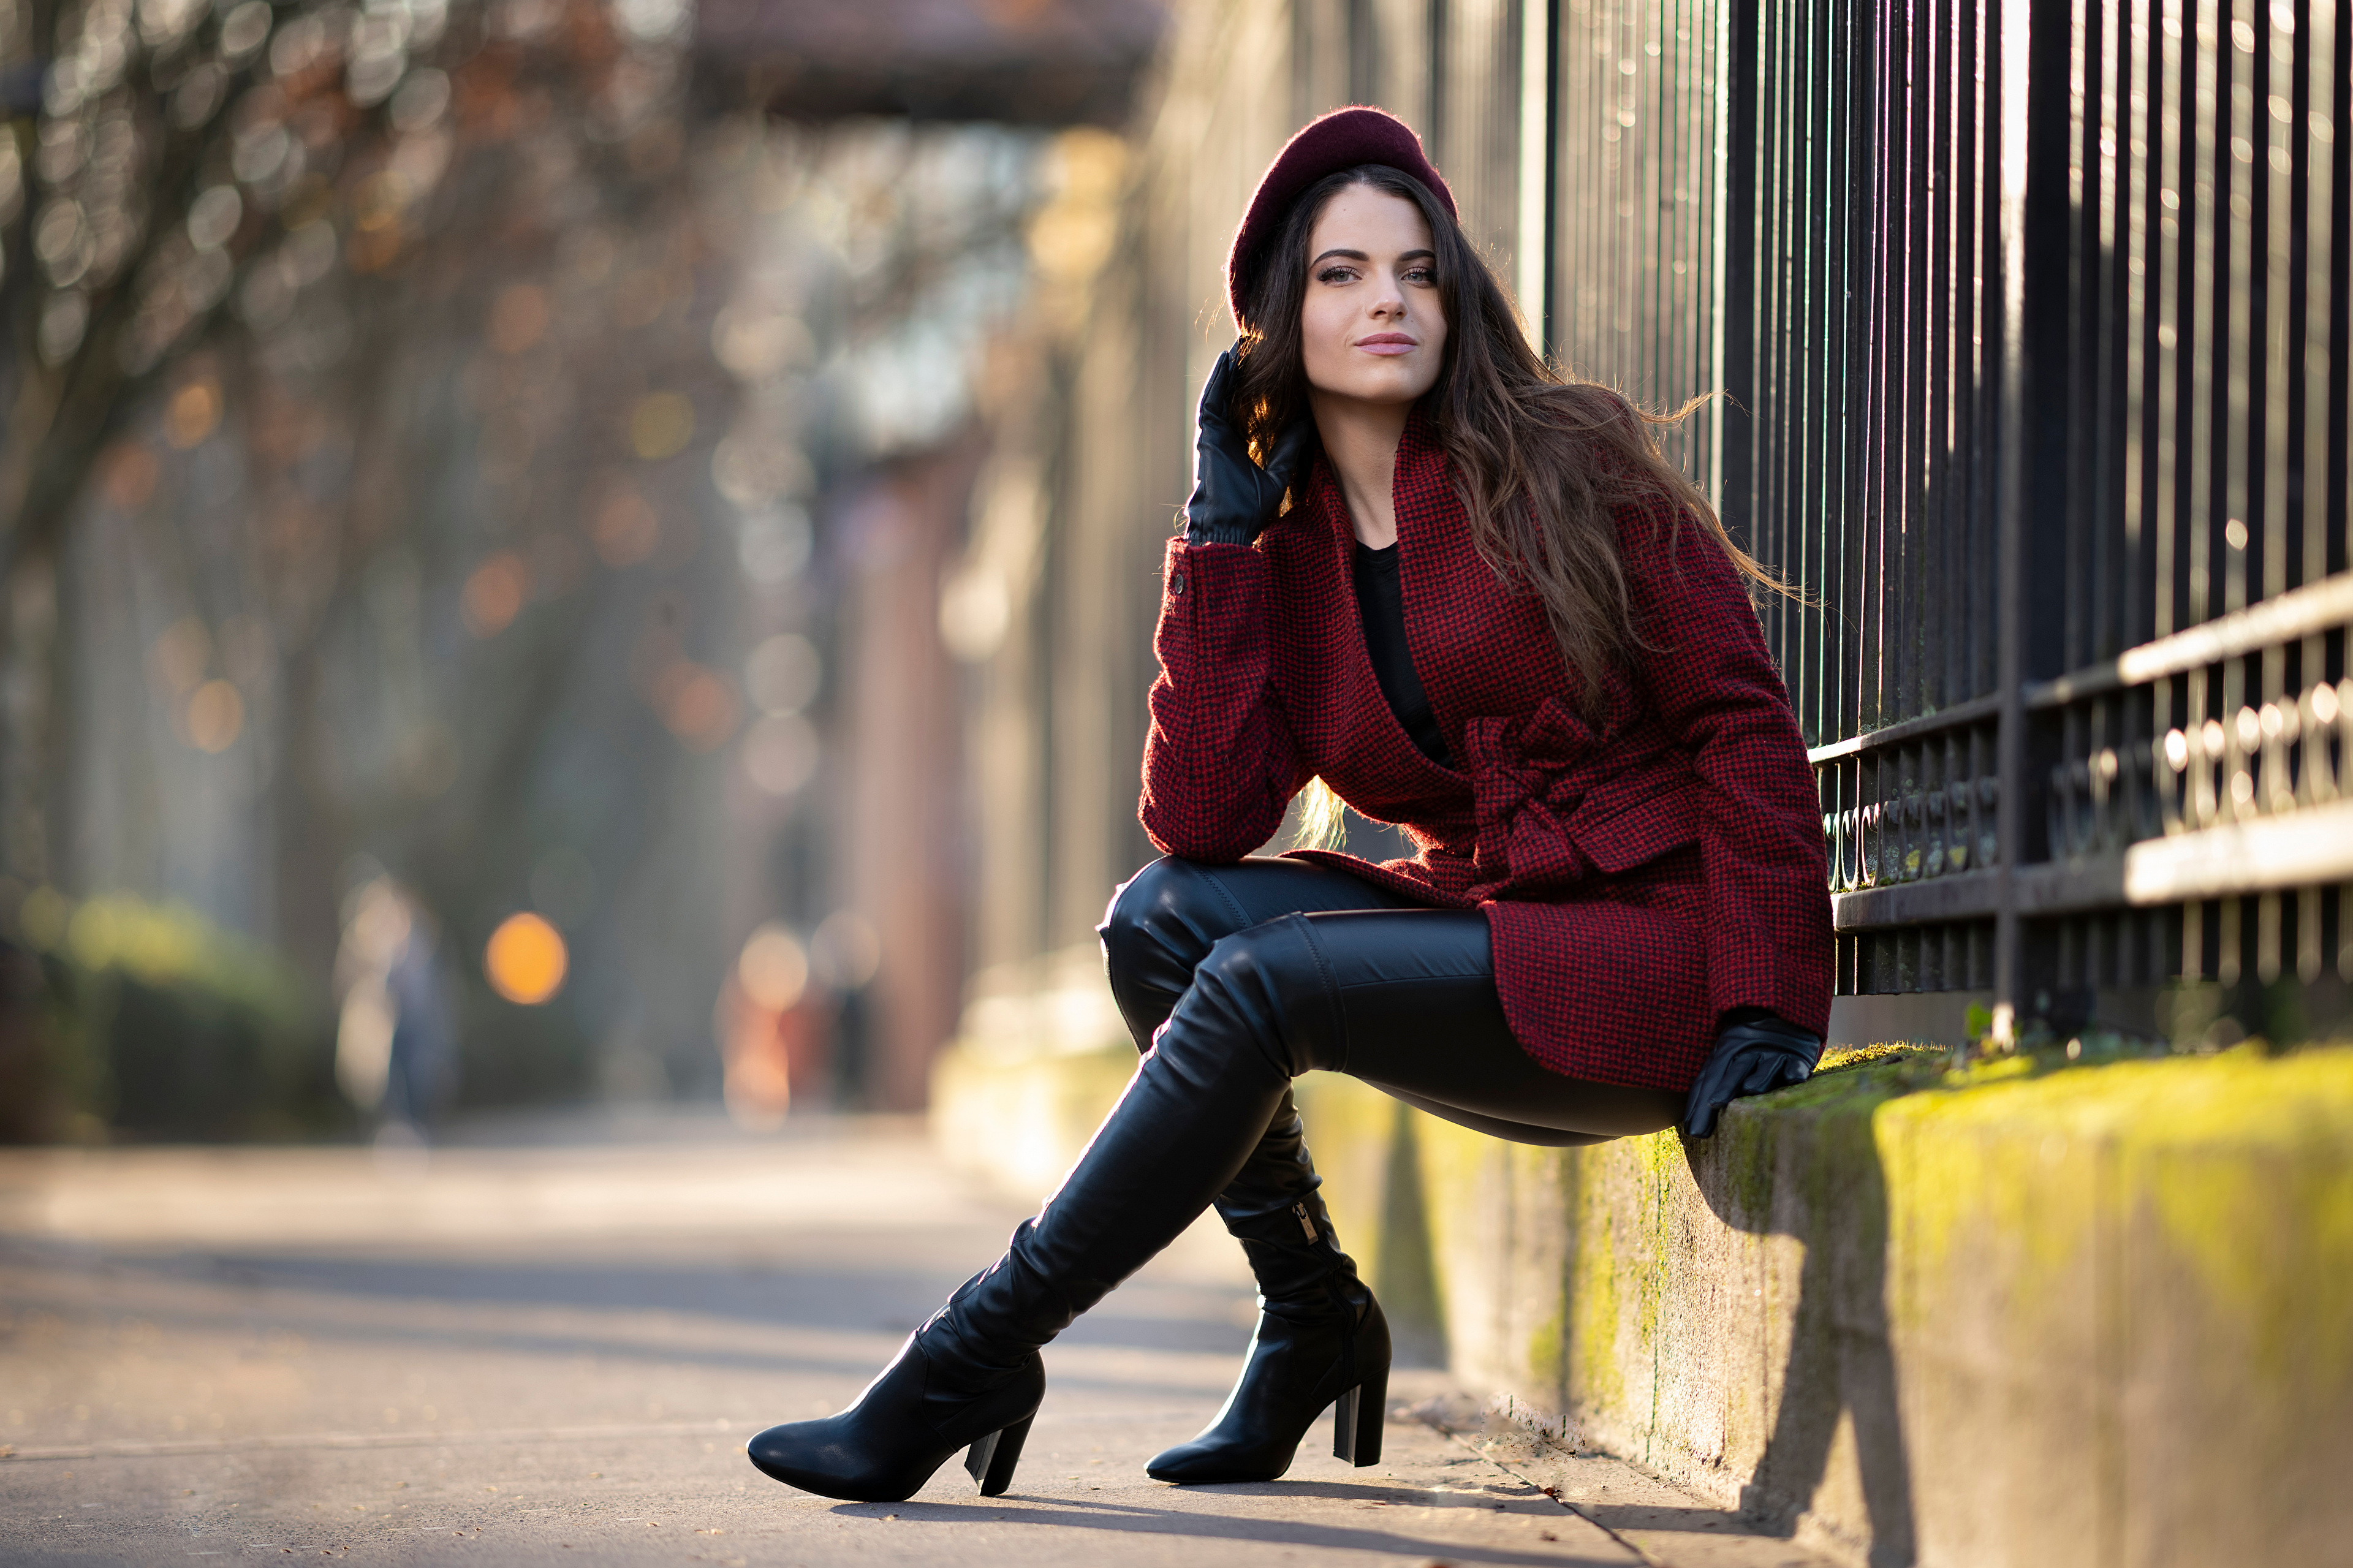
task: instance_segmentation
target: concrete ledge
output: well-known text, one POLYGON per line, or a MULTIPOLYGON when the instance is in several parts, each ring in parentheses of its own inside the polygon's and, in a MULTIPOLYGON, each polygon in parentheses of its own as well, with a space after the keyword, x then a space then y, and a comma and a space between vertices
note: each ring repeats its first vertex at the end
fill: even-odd
MULTIPOLYGON (((1687 1147, 1672 1132, 1567 1152, 1508 1146, 1424 1116, 1351 1079, 1317 1074, 1299 1088, 1335 1222, 1385 1302, 1408 1355, 1440 1362, 1556 1454, 1611 1453, 1841 1562, 1984 1568, 2049 1563, 2218 1564, 2329 1562, 2353 1536, 2353 1051, 2326 1048, 2270 1060, 2248 1052, 2075 1067, 2021 1057, 1948 1073, 1942 1054, 1862 1056, 1797 1089, 1735 1106, 1715 1141, 1687 1147)), ((1050 1189, 1134 1068, 1125 1042, 1087 1052, 952 1051, 935 1079, 935 1127, 965 1168, 1029 1194, 1050 1189)))
POLYGON ((1398 1108, 1354 1080, 1317 1078, 1303 1086, 1312 1133, 1343 1234, 1387 1276, 1414 1275, 1398 1254, 1424 1246, 1454 1372, 1568 1451, 1598 1447, 1847 1561, 1956 1565, 2327 1562, 2353 1533, 2353 1052, 2327 1049, 2271 1061, 2248 1054, 2062 1068, 2017 1058, 1951 1075, 1931 1058, 1862 1062, 1730 1112, 1717 1139, 1687 1148, 1672 1133, 1558 1152, 1506 1146, 1398 1108), (1366 1179, 1377 1173, 1422 1186, 1408 1202, 1366 1179), (1419 1211, 1421 1236, 1397 1222, 1419 1211))

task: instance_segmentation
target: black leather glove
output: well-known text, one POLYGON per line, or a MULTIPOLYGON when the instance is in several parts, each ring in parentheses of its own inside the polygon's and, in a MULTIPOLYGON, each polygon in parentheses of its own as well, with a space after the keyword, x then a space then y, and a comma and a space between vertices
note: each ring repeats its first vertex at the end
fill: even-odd
POLYGON ((1812 1074, 1824 1045, 1819 1037, 1768 1014, 1726 1024, 1719 1032, 1712 1053, 1690 1091, 1682 1131, 1686 1138, 1697 1140, 1712 1137, 1722 1110, 1733 1100, 1805 1081, 1812 1074))
POLYGON ((1285 492, 1301 469, 1315 436, 1313 420, 1303 418, 1278 439, 1265 468, 1251 459, 1245 436, 1230 425, 1228 416, 1237 368, 1233 348, 1220 354, 1204 387, 1199 405, 1195 488, 1185 508, 1187 542, 1250 544, 1275 518, 1285 492))

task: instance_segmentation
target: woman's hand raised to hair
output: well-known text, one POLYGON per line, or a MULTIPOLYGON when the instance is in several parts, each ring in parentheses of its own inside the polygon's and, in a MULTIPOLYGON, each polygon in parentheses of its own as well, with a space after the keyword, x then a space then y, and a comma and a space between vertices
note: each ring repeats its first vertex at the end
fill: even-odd
POLYGON ((1246 436, 1232 426, 1228 416, 1239 363, 1234 347, 1220 354, 1205 384, 1198 409, 1195 488, 1185 510, 1187 542, 1250 544, 1276 517, 1283 497, 1304 463, 1315 433, 1312 420, 1302 418, 1279 438, 1264 468, 1251 458, 1246 436))

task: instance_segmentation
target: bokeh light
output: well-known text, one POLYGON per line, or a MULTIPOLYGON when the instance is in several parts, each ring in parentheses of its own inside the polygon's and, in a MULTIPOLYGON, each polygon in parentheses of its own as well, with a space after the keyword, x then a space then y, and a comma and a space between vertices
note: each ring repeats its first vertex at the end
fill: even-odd
POLYGON ((669 458, 682 450, 692 438, 696 417, 691 401, 680 393, 660 391, 639 399, 632 408, 629 426, 631 446, 639 458, 652 461, 669 458))
POLYGON ((167 405, 164 419, 165 437, 175 448, 189 450, 203 442, 217 426, 222 409, 222 395, 218 384, 207 378, 189 383, 174 394, 167 405))
POLYGON ((124 511, 132 512, 143 508, 154 494, 160 469, 153 453, 144 447, 125 443, 111 449, 104 462, 100 482, 102 492, 109 503, 124 511))
POLYGON ((237 738, 244 726, 244 700, 235 685, 225 679, 214 679, 198 685, 189 697, 185 720, 187 737, 191 744, 206 752, 216 753, 226 751, 237 738))
POLYGON ((712 328, 712 352, 721 364, 738 379, 751 384, 765 381, 789 366, 807 363, 813 354, 812 339, 806 325, 794 316, 773 312, 762 313, 731 306, 718 314, 712 328))
POLYGON ((737 964, 737 981, 746 998, 758 1006, 775 1012, 784 1012, 799 1003, 809 976, 808 956, 801 942, 783 925, 770 921, 760 926, 744 944, 737 964))
POLYGON ((158 635, 150 651, 148 665, 150 678, 159 694, 174 699, 185 696, 201 682, 211 658, 212 639, 203 621, 191 616, 174 622, 158 635))
POLYGON ((814 728, 798 714, 764 715, 747 730, 742 748, 742 762, 746 776, 762 793, 779 797, 792 795, 805 785, 815 773, 820 758, 820 745, 814 728))
POLYGON ((747 576, 761 586, 773 586, 790 581, 804 568, 810 555, 812 544, 810 522, 806 510, 787 503, 753 511, 743 518, 738 537, 738 562, 747 576))
POLYGON ((807 638, 796 634, 780 634, 763 640, 745 659, 745 689, 753 704, 765 714, 778 716, 796 714, 807 706, 817 692, 821 677, 821 664, 818 654, 807 638))
POLYGON ((522 607, 529 585, 529 569, 520 555, 511 551, 499 552, 486 559, 467 580, 462 597, 462 612, 468 629, 479 637, 491 637, 510 625, 522 607))
POLYGON ((632 487, 617 486, 598 510, 592 526, 592 541, 598 558, 609 566, 617 568, 637 564, 651 555, 661 541, 659 520, 648 500, 632 487))
POLYGON ((568 969, 568 952, 565 940, 553 924, 534 912, 519 912, 507 918, 496 928, 485 947, 483 973, 495 991, 504 999, 520 1005, 534 1005, 545 1003, 561 989, 568 969))
POLYGON ((657 710, 667 728, 691 749, 702 752, 715 750, 733 735, 739 715, 738 699, 729 683, 716 672, 682 659, 670 666, 657 682, 655 695, 657 710))
POLYGON ((871 922, 852 910, 838 910, 820 923, 810 942, 812 965, 820 980, 838 991, 854 991, 869 984, 881 967, 881 951, 880 938, 871 922))

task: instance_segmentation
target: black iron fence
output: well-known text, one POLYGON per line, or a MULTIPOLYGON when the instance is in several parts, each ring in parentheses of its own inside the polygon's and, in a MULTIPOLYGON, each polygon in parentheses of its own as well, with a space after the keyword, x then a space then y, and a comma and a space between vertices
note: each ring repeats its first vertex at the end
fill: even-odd
POLYGON ((1811 597, 1763 609, 1819 770, 1844 994, 1968 992, 2063 1032, 2090 1021, 2182 1034, 2181 982, 2219 982, 2201 1016, 2294 1035, 2341 1017, 2353 965, 2353 780, 2346 780, 2348 439, 2348 68, 2353 35, 2345 1, 1742 5, 1554 3, 1549 340, 1565 358, 1661 400, 1721 385, 1729 405, 1690 455, 1718 484, 1728 521, 1811 597), (1711 126, 1721 121, 1720 162, 1694 178, 1711 126))

